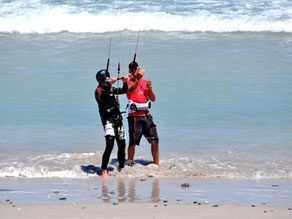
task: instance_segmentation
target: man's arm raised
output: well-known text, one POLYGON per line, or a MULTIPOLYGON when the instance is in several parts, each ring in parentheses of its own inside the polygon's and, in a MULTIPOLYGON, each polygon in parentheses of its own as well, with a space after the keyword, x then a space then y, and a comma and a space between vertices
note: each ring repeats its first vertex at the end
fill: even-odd
POLYGON ((134 82, 128 89, 129 94, 130 93, 134 93, 138 86, 141 79, 142 79, 145 72, 145 70, 143 69, 137 68, 136 73, 135 71, 134 82))

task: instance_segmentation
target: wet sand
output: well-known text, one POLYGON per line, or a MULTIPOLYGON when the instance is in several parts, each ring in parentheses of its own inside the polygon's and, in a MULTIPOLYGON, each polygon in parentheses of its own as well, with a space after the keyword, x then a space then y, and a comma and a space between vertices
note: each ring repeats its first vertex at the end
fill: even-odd
POLYGON ((180 218, 225 218, 223 219, 246 218, 267 218, 288 219, 292 218, 292 213, 291 209, 282 207, 258 206, 224 205, 220 205, 204 204, 200 205, 196 204, 181 204, 165 203, 116 203, 82 204, 60 205, 21 205, 13 207, 9 205, 0 205, 0 218, 107 218, 132 219, 141 218, 139 219, 157 218, 161 219, 165 218, 169 219, 180 218))
POLYGON ((92 203, 92 204, 120 202, 141 203, 168 201, 168 203, 191 204, 194 202, 202 203, 207 202, 211 204, 228 204, 245 205, 249 206, 254 205, 258 206, 263 205, 281 207, 292 207, 292 183, 291 179, 273 179, 251 180, 221 179, 205 179, 183 178, 158 178, 154 177, 134 178, 126 178, 112 177, 106 180, 96 177, 84 179, 75 179, 43 178, 36 179, 7 177, 5 178, 0 178, 0 203, 6 204, 11 202, 16 205, 29 204, 57 204, 92 203), (61 201, 60 198, 67 198, 61 201))
POLYGON ((166 218, 170 219, 175 218, 270 218, 292 218, 292 184, 290 179, 256 180, 243 180, 223 179, 159 178, 152 177, 138 178, 112 178, 104 180, 99 177, 84 179, 48 179, 0 178, 0 218, 121 218, 166 218))

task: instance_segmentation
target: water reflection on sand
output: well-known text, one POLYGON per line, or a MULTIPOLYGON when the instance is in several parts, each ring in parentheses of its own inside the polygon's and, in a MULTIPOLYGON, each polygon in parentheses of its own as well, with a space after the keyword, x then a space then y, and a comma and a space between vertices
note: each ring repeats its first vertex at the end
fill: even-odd
POLYGON ((155 179, 147 180, 143 179, 139 180, 135 179, 114 179, 116 180, 108 179, 103 179, 99 182, 101 182, 101 196, 97 197, 106 203, 115 201, 122 202, 129 202, 150 201, 155 202, 160 201, 160 190, 159 186, 160 182, 159 179, 155 179), (147 200, 144 199, 147 198, 147 200))

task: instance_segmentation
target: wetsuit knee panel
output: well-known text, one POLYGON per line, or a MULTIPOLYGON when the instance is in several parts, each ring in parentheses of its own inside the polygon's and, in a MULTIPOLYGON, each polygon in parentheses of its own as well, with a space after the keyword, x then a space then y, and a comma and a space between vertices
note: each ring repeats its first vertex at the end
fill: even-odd
POLYGON ((110 135, 106 135, 108 136, 105 136, 106 140, 106 145, 109 146, 113 146, 114 145, 114 141, 115 137, 110 135))

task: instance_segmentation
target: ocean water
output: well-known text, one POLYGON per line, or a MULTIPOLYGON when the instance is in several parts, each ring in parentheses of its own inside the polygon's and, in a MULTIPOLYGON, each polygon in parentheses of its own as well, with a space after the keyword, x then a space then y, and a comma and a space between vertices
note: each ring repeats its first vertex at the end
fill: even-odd
MULTIPOLYGON (((121 62, 121 75, 127 74, 127 65, 133 59, 139 30, 140 34, 136 61, 146 70, 145 79, 151 79, 158 100, 152 104, 151 112, 157 125, 160 139, 160 150, 161 164, 159 168, 149 163, 152 159, 148 143, 144 139, 136 151, 137 164, 133 168, 126 167, 122 173, 117 173, 116 147, 112 154, 110 165, 113 176, 128 178, 146 176, 169 177, 262 179, 292 178, 292 32, 292 0, 269 1, 201 0, 196 2, 188 1, 43 1, 39 0, 19 1, 0 1, 0 177, 37 177, 84 178, 97 176, 81 167, 92 165, 99 169, 105 144, 102 127, 93 93, 96 87, 95 74, 100 69, 105 68, 111 41, 109 70, 112 76, 117 76, 117 65, 121 62)), ((128 102, 125 96, 120 96, 122 111, 128 102)), ((126 117, 124 113, 124 126, 128 129, 126 117)))

